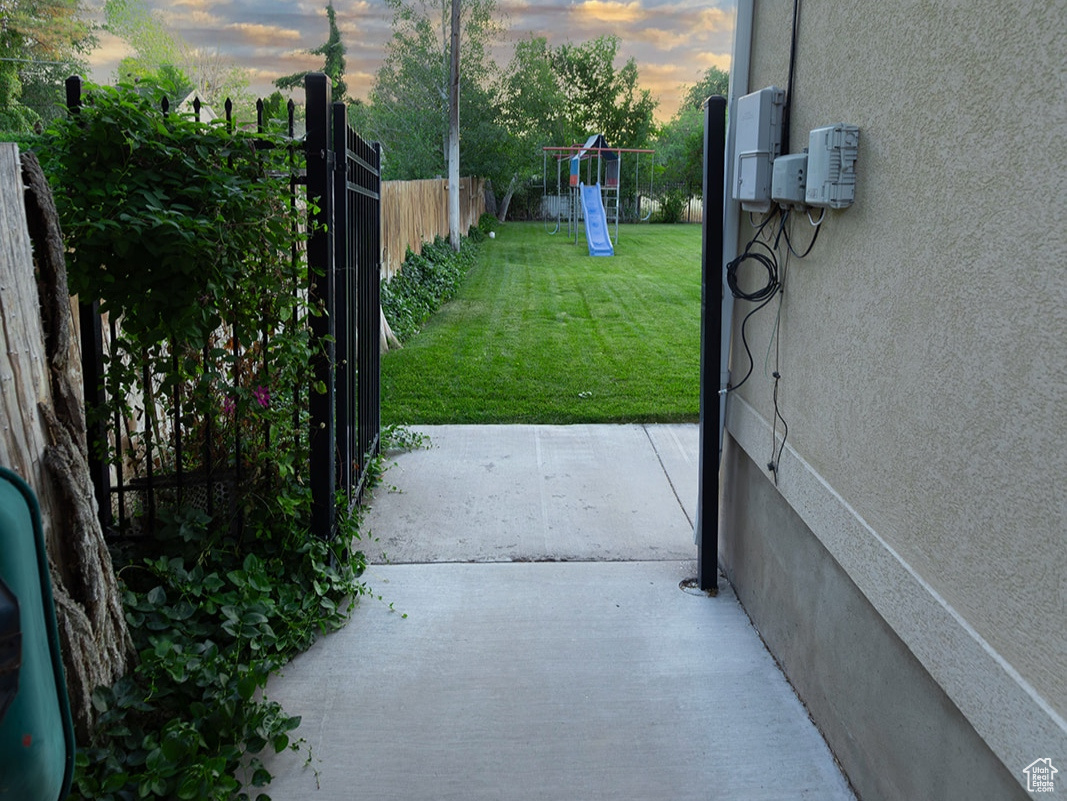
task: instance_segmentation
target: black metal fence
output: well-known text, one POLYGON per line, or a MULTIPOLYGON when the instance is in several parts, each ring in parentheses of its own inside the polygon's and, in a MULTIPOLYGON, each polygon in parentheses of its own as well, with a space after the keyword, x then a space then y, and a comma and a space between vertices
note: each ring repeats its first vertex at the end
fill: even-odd
MULTIPOLYGON (((292 166, 301 155, 306 163, 306 178, 295 173, 290 182, 290 204, 303 204, 302 185, 310 213, 307 255, 309 283, 291 288, 321 307, 322 313, 287 323, 311 328, 314 376, 309 386, 295 389, 292 401, 294 428, 306 423, 310 460, 299 472, 307 477, 312 497, 311 531, 324 539, 334 536, 339 491, 352 504, 358 503, 380 440, 379 357, 380 186, 379 149, 362 141, 347 125, 345 104, 330 104, 328 79, 319 73, 307 76, 306 137, 296 139, 293 104, 288 109, 289 161, 292 166)), ((97 411, 107 407, 105 370, 119 336, 120 320, 102 321, 97 302, 82 302, 80 315, 90 468, 104 529, 113 535, 152 531, 161 507, 190 501, 212 516, 221 511, 239 530, 244 524, 238 494, 243 486, 247 429, 235 418, 227 434, 213 429, 212 417, 205 417, 197 431, 186 431, 189 400, 175 384, 161 395, 161 383, 149 363, 142 366, 145 429, 134 433, 130 421, 117 413, 108 421, 97 411), (154 438, 161 414, 171 438, 166 450, 154 438), (197 470, 184 469, 189 451, 197 450, 197 470), (158 408, 150 408, 152 398, 165 398, 158 408), (139 455, 132 463, 127 455, 132 451, 139 455)), ((261 343, 239 341, 235 335, 222 332, 202 352, 203 371, 227 371, 231 381, 266 374, 267 330, 261 343)), ((75 76, 67 82, 67 107, 75 114, 84 101, 81 80, 75 76)), ((173 342, 162 352, 177 365, 179 349, 173 342)), ((257 446, 270 448, 270 430, 263 431, 257 446)), ((258 130, 264 130, 263 103, 258 103, 258 130)), ((226 101, 226 125, 232 126, 232 105, 226 101)), ((199 101, 192 104, 199 120, 199 101)), ((294 266, 300 254, 291 253, 294 266)))
POLYGON ((312 524, 315 531, 332 531, 335 525, 335 493, 340 488, 352 504, 359 501, 368 477, 368 466, 380 448, 380 273, 381 199, 380 146, 367 143, 348 126, 346 105, 331 102, 329 78, 318 72, 305 78, 307 122, 307 196, 319 205, 308 249, 309 269, 319 277, 312 284, 312 294, 330 313, 312 320, 313 334, 327 344, 315 366, 315 380, 327 392, 311 396, 311 473, 313 492, 312 524))

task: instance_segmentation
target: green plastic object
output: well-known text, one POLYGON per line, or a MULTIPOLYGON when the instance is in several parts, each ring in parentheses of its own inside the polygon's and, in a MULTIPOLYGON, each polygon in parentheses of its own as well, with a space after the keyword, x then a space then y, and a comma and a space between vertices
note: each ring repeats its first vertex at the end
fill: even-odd
POLYGON ((21 632, 21 659, 17 692, 0 724, 0 799, 15 801, 59 801, 69 793, 73 771, 75 747, 69 700, 67 696, 55 619, 55 611, 38 503, 31 489, 18 475, 5 468, 0 468, 0 576, 17 599, 21 632))
POLYGON ((19 671, 21 664, 21 631, 17 598, 4 581, 0 577, 0 722, 4 718, 17 693, 19 671))

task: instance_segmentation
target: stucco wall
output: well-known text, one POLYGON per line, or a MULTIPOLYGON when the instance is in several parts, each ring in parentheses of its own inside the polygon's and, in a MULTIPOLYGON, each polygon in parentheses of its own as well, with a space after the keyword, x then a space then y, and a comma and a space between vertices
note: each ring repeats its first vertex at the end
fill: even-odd
MULTIPOLYGON (((829 506, 797 510, 1013 773, 1040 756, 1067 764, 1067 326, 1067 150, 1062 141, 1067 119, 1067 8, 1061 0, 1011 3, 972 2, 802 3, 793 112, 793 153, 805 145, 808 129, 837 121, 861 127, 856 205, 829 214, 810 257, 789 262, 781 319, 779 407, 789 426, 788 451, 782 465, 779 489, 796 509, 813 492, 829 506), (838 511, 855 524, 844 534, 838 511)), ((771 453, 772 385, 765 362, 775 317, 773 305, 748 323, 757 369, 728 412, 728 427, 758 465, 771 453)), ((750 89, 787 83, 792 2, 757 2, 750 89)), ((738 329, 749 304, 737 303, 734 373, 746 369, 738 329)), ((795 226, 795 240, 806 243, 810 228, 805 219, 795 226)))

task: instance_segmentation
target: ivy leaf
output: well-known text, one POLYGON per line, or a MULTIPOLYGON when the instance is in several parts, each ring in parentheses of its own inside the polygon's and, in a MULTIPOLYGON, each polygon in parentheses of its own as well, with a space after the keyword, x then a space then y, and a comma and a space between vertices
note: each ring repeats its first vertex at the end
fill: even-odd
POLYGON ((251 699, 258 686, 258 682, 254 676, 250 675, 246 675, 238 679, 237 686, 238 695, 245 701, 251 699))
POLYGON ((157 586, 148 592, 147 598, 148 602, 154 606, 158 607, 164 605, 166 602, 166 593, 162 586, 157 586))

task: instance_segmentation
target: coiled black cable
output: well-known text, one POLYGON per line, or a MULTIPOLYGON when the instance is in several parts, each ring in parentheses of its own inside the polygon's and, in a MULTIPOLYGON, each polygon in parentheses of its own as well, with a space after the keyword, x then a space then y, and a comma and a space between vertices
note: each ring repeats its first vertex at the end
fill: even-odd
MULTIPOLYGON (((753 315, 768 304, 782 288, 779 273, 778 259, 776 254, 777 240, 773 246, 764 241, 761 237, 768 225, 781 213, 777 210, 763 220, 741 254, 727 265, 726 274, 727 285, 735 298, 746 300, 758 304, 745 316, 741 326, 741 336, 748 360, 748 369, 741 381, 729 387, 729 391, 734 391, 744 384, 752 374, 754 362, 747 338, 747 323, 753 315), (766 274, 766 283, 754 291, 747 291, 741 288, 738 277, 741 267, 748 261, 754 262, 763 268, 766 274)), ((777 235, 781 236, 781 227, 777 235)))

